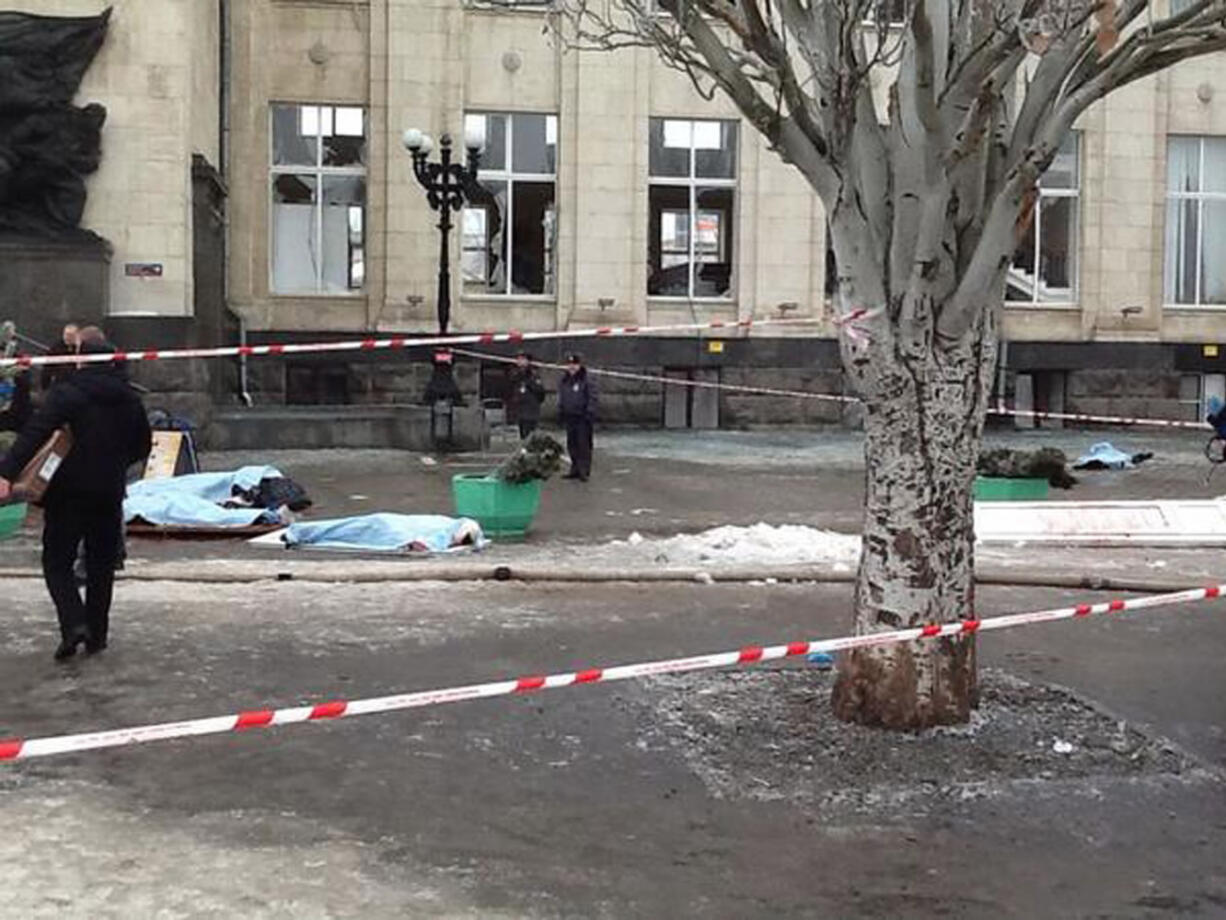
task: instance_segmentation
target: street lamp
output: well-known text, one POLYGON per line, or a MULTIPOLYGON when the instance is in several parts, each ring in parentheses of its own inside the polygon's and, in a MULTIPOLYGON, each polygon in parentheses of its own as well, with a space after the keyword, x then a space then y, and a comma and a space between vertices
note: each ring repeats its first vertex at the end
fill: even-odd
POLYGON ((428 157, 435 144, 430 136, 415 128, 407 129, 403 135, 403 145, 412 157, 414 173, 419 184, 425 189, 430 207, 439 212, 440 248, 438 280, 437 310, 440 334, 445 335, 448 329, 450 309, 449 235, 452 225, 451 213, 462 207, 477 176, 480 154, 485 144, 485 119, 480 117, 467 119, 464 141, 467 152, 467 165, 451 162, 452 140, 446 133, 439 140, 440 162, 429 162, 428 157))

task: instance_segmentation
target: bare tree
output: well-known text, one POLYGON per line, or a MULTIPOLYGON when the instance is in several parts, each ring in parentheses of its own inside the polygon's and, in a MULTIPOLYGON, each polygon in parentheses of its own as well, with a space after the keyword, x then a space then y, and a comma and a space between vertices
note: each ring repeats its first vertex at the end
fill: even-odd
MULTIPOLYGON (((647 45, 708 95, 724 93, 781 157, 800 171, 825 204, 838 268, 838 310, 847 323, 840 341, 844 367, 865 407, 867 490, 862 552, 855 594, 855 627, 858 634, 973 617, 974 610, 972 485, 993 373, 1006 274, 1018 236, 1031 219, 1038 181, 1078 116, 1106 94, 1189 58, 1226 49, 1226 0, 1185 0, 1169 15, 1163 0, 556 0, 553 31, 569 47, 593 51, 647 45), (873 86, 890 81, 886 111, 874 104, 873 86)), ((855 651, 842 659, 832 704, 843 719, 905 729, 965 721, 978 700, 974 640, 971 636, 855 651)))

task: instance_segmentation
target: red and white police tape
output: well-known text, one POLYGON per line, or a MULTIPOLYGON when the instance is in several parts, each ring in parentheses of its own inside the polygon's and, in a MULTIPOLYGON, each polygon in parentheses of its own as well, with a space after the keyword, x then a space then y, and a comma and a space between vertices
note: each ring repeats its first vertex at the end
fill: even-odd
POLYGON ((20 356, 0 359, 0 368, 12 366, 27 367, 69 364, 141 362, 177 359, 194 359, 346 352, 478 344, 513 343, 541 340, 618 337, 665 332, 742 331, 764 326, 791 326, 820 324, 824 320, 813 318, 773 319, 767 318, 666 325, 606 327, 576 330, 525 332, 516 331, 472 333, 416 338, 402 335, 379 338, 325 342, 227 346, 209 348, 120 351, 113 353, 53 356, 20 356))
POLYGON ((234 732, 275 725, 319 721, 525 693, 578 685, 600 683, 672 673, 714 669, 823 652, 831 652, 968 634, 1107 613, 1182 604, 1221 597, 1226 586, 1222 584, 1130 600, 1117 599, 1106 602, 917 627, 867 635, 794 642, 773 646, 749 646, 733 651, 540 676, 528 676, 507 680, 352 701, 330 701, 308 706, 280 709, 251 710, 229 715, 80 734, 22 740, 0 741, 0 763, 203 735, 234 732))
MULTIPOLYGON (((758 386, 695 380, 634 372, 620 371, 590 366, 585 367, 589 374, 611 378, 731 392, 845 403, 858 402, 857 397, 758 386)), ((457 348, 452 350, 454 354, 494 363, 515 364, 516 358, 457 348)), ((564 371, 566 365, 534 360, 534 366, 564 371)))
POLYGON ((1196 421, 1114 416, 1080 413, 1073 413, 1018 409, 1014 408, 997 407, 988 409, 988 415, 1033 418, 1037 420, 1047 419, 1076 422, 1182 429, 1205 431, 1212 429, 1208 422, 1196 421))
MULTIPOLYGON (((602 327, 576 330, 529 332, 489 332, 416 338, 403 336, 324 342, 226 346, 212 348, 131 350, 105 354, 0 357, 0 367, 29 367, 92 363, 148 362, 161 360, 277 356, 322 353, 337 353, 429 347, 473 345, 628 336, 669 332, 746 331, 754 327, 812 325, 826 322, 819 318, 765 319, 645 326, 602 327)), ((1197 430, 1203 431, 1209 428, 1206 422, 998 408, 988 409, 988 414, 1075 422, 1197 430)), ((603 371, 604 375, 647 381, 661 381, 673 385, 846 403, 858 401, 857 397, 702 381, 691 381, 618 371, 603 371)), ((858 308, 831 322, 851 336, 858 331, 857 321, 872 317, 875 311, 858 308)), ((500 360, 494 356, 484 355, 486 360, 500 360)))
MULTIPOLYGON (((635 372, 621 371, 589 366, 587 370, 591 374, 613 378, 663 384, 691 388, 842 403, 860 402, 858 397, 838 394, 827 394, 779 388, 687 379, 635 372)), ((1211 429, 1207 423, 1182 420, 1173 420, 1015 409, 998 406, 987 410, 988 415, 1025 417, 1040 420, 1048 419, 1079 422, 1158 427, 1204 431, 1211 429)), ((479 360, 497 363, 515 363, 513 357, 455 348, 453 353, 479 360)), ((534 360, 537 366, 563 370, 564 365, 534 360)))

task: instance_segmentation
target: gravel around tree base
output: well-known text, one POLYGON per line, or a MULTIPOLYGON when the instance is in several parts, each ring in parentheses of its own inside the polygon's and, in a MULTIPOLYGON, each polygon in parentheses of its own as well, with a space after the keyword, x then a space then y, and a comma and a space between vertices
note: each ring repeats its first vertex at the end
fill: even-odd
POLYGON ((1046 789, 1096 795, 1095 782, 1159 778, 1195 779, 1205 771, 1166 739, 1154 738, 1109 715, 1061 687, 1030 683, 1000 670, 981 671, 981 701, 969 724, 914 733, 897 733, 838 722, 830 712, 829 697, 835 674, 815 669, 783 666, 759 670, 664 676, 652 679, 634 706, 642 706, 640 747, 676 749, 713 795, 723 799, 751 799, 807 805, 829 815, 900 817, 925 813, 935 805, 989 799, 1008 793, 1039 794, 1046 789))

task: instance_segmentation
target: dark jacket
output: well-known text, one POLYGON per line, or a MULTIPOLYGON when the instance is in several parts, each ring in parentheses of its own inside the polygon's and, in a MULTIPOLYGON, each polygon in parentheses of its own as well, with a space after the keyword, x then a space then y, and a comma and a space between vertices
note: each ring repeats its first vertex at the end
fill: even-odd
POLYGON ((465 400, 453 376, 451 366, 435 364, 422 398, 422 404, 429 405, 442 401, 450 402, 457 406, 465 406, 465 400))
POLYGON ((31 382, 29 371, 17 374, 14 381, 15 389, 8 408, 0 414, 0 431, 20 431, 28 422, 33 413, 31 394, 31 382))
POLYGON ((564 423, 569 420, 586 420, 590 422, 595 421, 598 401, 598 396, 594 382, 590 380, 585 367, 581 367, 573 374, 565 372, 559 384, 558 401, 558 412, 560 420, 564 423))
MULTIPOLYGON (((41 368, 40 385, 43 394, 48 394, 55 384, 67 379, 76 371, 76 366, 72 364, 58 364, 56 365, 45 365, 41 368)), ((46 353, 48 357, 72 355, 77 353, 77 349, 60 340, 54 343, 46 353)))
POLYGON ((48 489, 46 500, 74 496, 119 500, 124 495, 127 467, 146 458, 151 451, 151 432, 140 397, 131 386, 122 368, 106 365, 92 365, 77 371, 72 377, 57 384, 47 396, 43 406, 24 429, 13 448, 0 461, 0 477, 13 481, 54 431, 67 423, 73 436, 73 446, 48 489))
POLYGON ((526 421, 539 421, 541 414, 541 406, 545 399, 545 389, 534 368, 528 367, 521 369, 517 367, 511 372, 510 379, 511 386, 510 400, 515 409, 515 419, 526 421))

